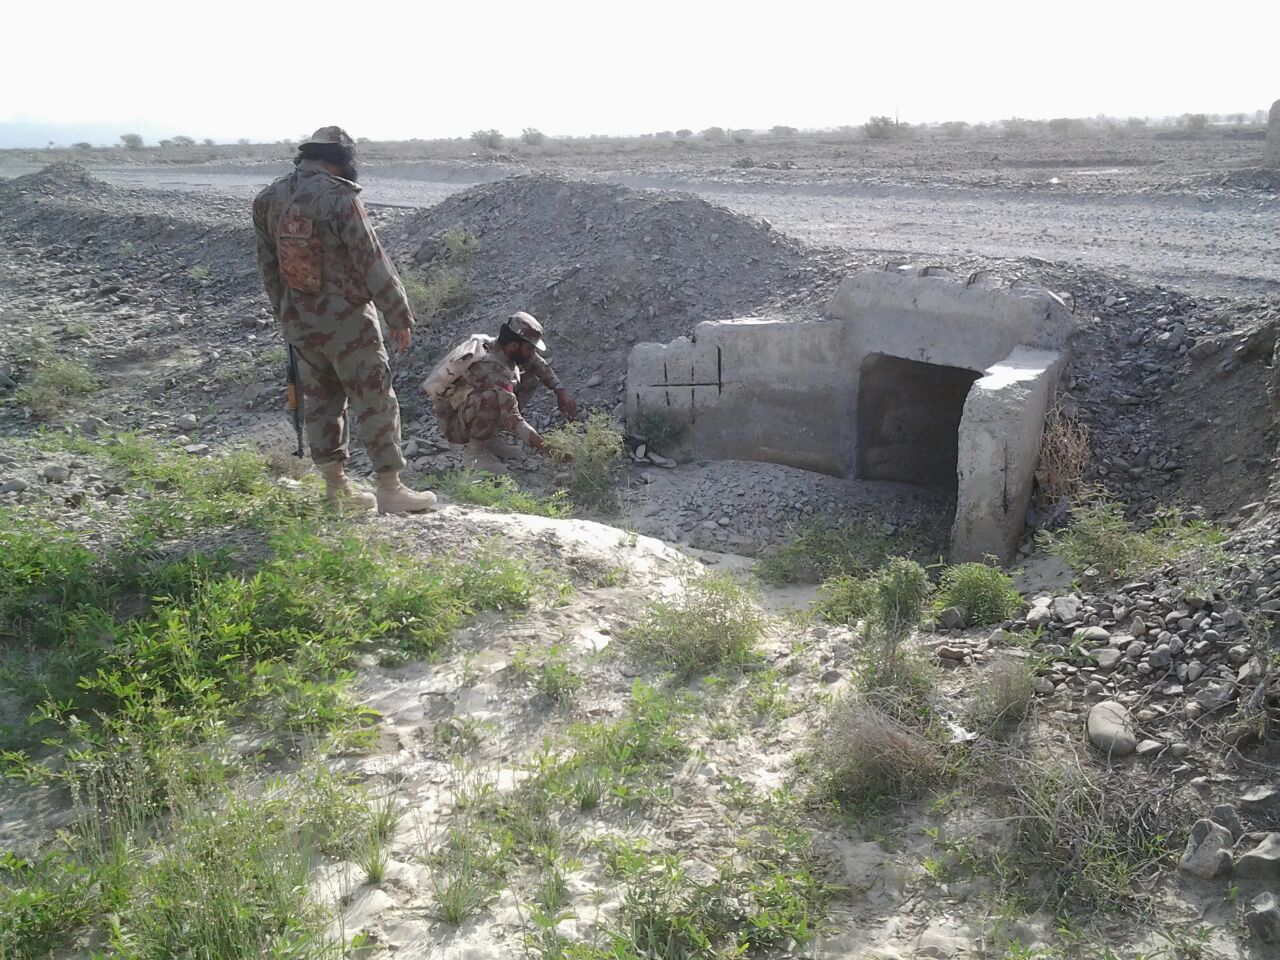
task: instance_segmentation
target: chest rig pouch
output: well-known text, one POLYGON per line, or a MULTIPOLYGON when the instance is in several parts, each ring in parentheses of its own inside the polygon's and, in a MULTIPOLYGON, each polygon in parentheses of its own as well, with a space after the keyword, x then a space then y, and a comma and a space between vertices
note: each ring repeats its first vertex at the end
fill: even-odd
POLYGON ((281 277, 286 286, 295 291, 305 293, 318 293, 323 287, 323 249, 321 240, 316 234, 315 221, 311 218, 300 215, 290 207, 286 209, 280 220, 277 236, 277 245, 281 277))

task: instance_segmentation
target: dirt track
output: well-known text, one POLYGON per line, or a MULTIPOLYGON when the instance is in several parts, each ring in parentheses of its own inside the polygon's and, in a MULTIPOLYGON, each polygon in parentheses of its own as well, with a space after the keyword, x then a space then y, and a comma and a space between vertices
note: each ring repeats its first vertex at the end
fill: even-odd
MULTIPOLYGON (((1081 266, 1203 294, 1280 293, 1280 268, 1275 257, 1275 237, 1280 234, 1280 202, 1270 194, 1177 193, 1172 195, 1116 193, 1084 188, 1088 170, 1066 174, 1057 185, 1044 181, 1025 189, 1012 184, 993 188, 946 184, 891 184, 859 181, 759 183, 719 175, 718 171, 693 178, 667 172, 604 171, 591 176, 627 186, 688 190, 743 214, 765 217, 781 231, 816 244, 883 252, 887 260, 899 255, 932 256, 951 266, 970 258, 1021 254, 1081 266)), ((181 166, 99 165, 92 173, 114 184, 161 190, 192 191, 247 198, 272 178, 288 169, 286 164, 257 163, 242 165, 220 164, 181 166)), ((415 162, 368 166, 364 178, 369 203, 425 208, 477 182, 499 178, 509 170, 450 167, 439 163, 415 162)), ((0 176, 15 176, 39 168, 33 165, 3 164, 0 176)))

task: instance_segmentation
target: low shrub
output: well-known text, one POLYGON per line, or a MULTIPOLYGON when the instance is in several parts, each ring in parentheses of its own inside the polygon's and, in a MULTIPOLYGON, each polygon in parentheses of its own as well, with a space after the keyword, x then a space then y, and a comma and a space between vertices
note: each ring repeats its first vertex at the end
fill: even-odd
POLYGON ((657 412, 649 412, 640 416, 637 427, 640 436, 644 438, 653 450, 665 455, 680 443, 686 432, 685 425, 672 418, 657 412))
POLYGON ((1073 506, 1071 523, 1065 530, 1054 532, 1042 531, 1038 538, 1040 544, 1079 571, 1093 569, 1102 580, 1111 581, 1129 579, 1169 564, 1190 560, 1195 568, 1193 574, 1213 580, 1228 566, 1220 546, 1224 538, 1221 532, 1206 522, 1188 517, 1177 508, 1165 508, 1155 513, 1146 529, 1139 530, 1126 519, 1123 506, 1105 493, 1095 492, 1073 506))
POLYGON ((957 606, 965 612, 967 626, 999 623, 1015 615, 1022 602, 1011 578, 996 566, 973 562, 949 566, 942 574, 934 603, 935 611, 957 606))
POLYGON ((68 939, 69 934, 87 925, 96 913, 95 878, 90 871, 73 863, 64 853, 53 853, 35 860, 26 859, 6 850, 0 857, 0 957, 34 960, 48 956, 68 939))
POLYGON ((442 238, 447 259, 454 264, 464 264, 479 248, 479 237, 465 226, 457 225, 446 231, 442 238))
POLYGON ((873 578, 847 575, 826 578, 819 586, 818 613, 829 622, 851 626, 872 616, 876 606, 877 586, 873 578))
POLYGON ((422 280, 406 272, 402 272, 402 281, 415 317, 420 320, 430 320, 463 307, 470 301, 471 293, 469 282, 464 274, 454 267, 440 266, 431 268, 422 280))
POLYGON ((504 135, 496 129, 486 129, 484 130, 476 130, 470 135, 473 142, 482 147, 495 150, 499 150, 505 145, 506 139, 504 135))
POLYGON ((901 635, 919 624, 923 616, 926 602, 932 590, 927 573, 919 563, 903 558, 895 558, 872 575, 862 577, 844 575, 826 579, 820 586, 819 612, 828 621, 851 625, 860 620, 865 621, 869 632, 901 635))
POLYGON ((729 575, 707 575, 682 581, 681 595, 672 600, 659 600, 650 605, 640 620, 624 631, 622 638, 630 652, 637 658, 667 665, 684 676, 724 663, 739 665, 749 660, 762 633, 763 621, 750 594, 729 575))

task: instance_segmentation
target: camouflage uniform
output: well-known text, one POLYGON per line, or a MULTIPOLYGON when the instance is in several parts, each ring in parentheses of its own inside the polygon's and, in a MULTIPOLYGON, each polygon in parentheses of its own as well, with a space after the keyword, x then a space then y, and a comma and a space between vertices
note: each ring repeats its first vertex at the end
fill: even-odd
POLYGON ((413 330, 414 319, 398 274, 380 245, 360 199, 359 185, 328 173, 319 161, 301 160, 293 173, 266 187, 254 200, 253 213, 260 273, 284 335, 299 355, 299 376, 305 401, 308 438, 316 465, 346 461, 347 406, 349 400, 358 431, 376 471, 400 471, 406 464, 401 452, 399 408, 374 304, 391 329, 413 330))
POLYGON ((494 337, 478 334, 472 338, 482 346, 479 354, 435 403, 435 409, 442 433, 449 442, 457 444, 490 439, 501 426, 523 441, 530 442, 537 434, 521 414, 520 406, 527 403, 541 383, 553 391, 560 389, 560 382, 551 366, 536 353, 522 368, 503 353, 494 337))

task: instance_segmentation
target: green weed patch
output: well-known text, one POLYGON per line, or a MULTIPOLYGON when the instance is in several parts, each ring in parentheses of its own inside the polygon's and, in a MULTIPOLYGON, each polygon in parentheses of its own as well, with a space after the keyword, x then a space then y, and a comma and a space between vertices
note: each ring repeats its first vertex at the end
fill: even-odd
POLYGON ((432 482, 433 490, 453 500, 508 512, 559 518, 569 517, 572 508, 565 491, 557 491, 544 498, 522 490, 511 476, 498 476, 466 468, 438 475, 432 482))

